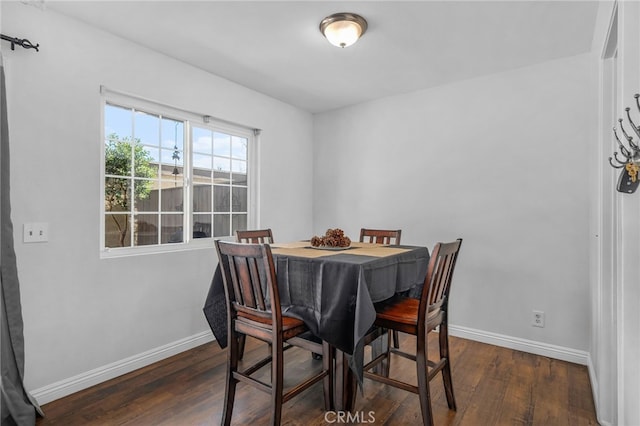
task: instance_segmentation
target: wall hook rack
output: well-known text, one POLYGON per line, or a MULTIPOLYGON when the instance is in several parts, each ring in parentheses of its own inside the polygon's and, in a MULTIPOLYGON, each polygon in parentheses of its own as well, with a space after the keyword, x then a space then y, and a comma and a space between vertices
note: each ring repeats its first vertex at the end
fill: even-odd
POLYGON ((26 49, 34 49, 39 52, 39 44, 34 44, 27 39, 20 39, 15 37, 11 37, 0 33, 0 39, 11 42, 11 50, 15 50, 15 45, 18 45, 26 49))
MULTIPOLYGON (((625 193, 634 193, 640 184, 640 126, 636 125, 631 116, 629 106, 625 110, 628 123, 638 139, 638 142, 634 142, 634 137, 628 134, 623 125, 624 120, 622 118, 618 119, 619 127, 625 143, 622 142, 615 127, 612 129, 614 134, 622 159, 618 157, 618 151, 614 152, 613 157, 609 157, 609 162, 611 166, 617 169, 622 169, 618 181, 616 189, 620 192, 625 193)), ((640 113, 640 94, 634 94, 637 109, 640 113)))

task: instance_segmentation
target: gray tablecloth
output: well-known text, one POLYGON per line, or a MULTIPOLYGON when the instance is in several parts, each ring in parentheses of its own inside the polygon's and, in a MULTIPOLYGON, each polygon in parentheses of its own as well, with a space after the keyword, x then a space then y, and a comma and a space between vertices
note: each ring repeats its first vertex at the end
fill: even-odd
MULTIPOLYGON (((403 292, 419 294, 425 277, 429 258, 428 249, 424 247, 398 246, 408 250, 389 256, 379 257, 350 254, 348 250, 323 257, 309 258, 274 254, 282 308, 285 314, 302 319, 315 335, 330 343, 350 356, 350 364, 360 383, 362 379, 363 338, 374 322, 376 314, 374 304, 403 292)), ((227 339, 225 295, 221 274, 218 267, 213 278, 203 311, 220 346, 226 347, 227 339)))

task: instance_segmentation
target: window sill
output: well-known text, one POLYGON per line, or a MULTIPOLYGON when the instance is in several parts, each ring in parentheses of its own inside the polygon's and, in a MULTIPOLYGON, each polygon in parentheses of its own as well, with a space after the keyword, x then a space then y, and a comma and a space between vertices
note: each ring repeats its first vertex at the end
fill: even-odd
POLYGON ((106 248, 100 252, 100 259, 106 259, 124 257, 148 255, 196 250, 209 249, 214 249, 214 239, 219 239, 223 240, 234 241, 233 237, 216 237, 214 238, 204 238, 192 240, 186 243, 180 243, 160 245, 119 248, 106 248))

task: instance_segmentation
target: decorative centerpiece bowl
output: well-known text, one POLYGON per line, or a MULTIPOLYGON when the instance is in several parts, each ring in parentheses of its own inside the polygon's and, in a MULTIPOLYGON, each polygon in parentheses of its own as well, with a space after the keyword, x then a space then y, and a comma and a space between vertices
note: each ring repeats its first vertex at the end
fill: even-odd
POLYGON ((343 250, 348 248, 351 246, 351 242, 350 238, 344 235, 344 230, 337 228, 333 229, 328 229, 324 236, 315 236, 311 238, 311 247, 316 248, 330 250, 343 250))

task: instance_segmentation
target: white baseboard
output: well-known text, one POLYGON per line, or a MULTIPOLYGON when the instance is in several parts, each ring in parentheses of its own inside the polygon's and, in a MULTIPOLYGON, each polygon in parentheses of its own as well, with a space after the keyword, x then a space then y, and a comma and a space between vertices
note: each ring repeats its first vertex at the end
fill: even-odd
POLYGON ((598 396, 600 391, 599 388, 599 384, 592 361, 591 357, 589 355, 587 367, 588 369, 595 409, 597 419, 599 426, 612 426, 612 423, 610 421, 606 421, 601 418, 600 413, 599 401, 598 396))
MULTIPOLYGON (((589 376, 592 392, 596 413, 599 413, 599 402, 597 397, 599 390, 599 385, 591 357, 589 356, 587 365, 589 376)), ((598 417, 599 424, 604 426, 598 417)))
POLYGON ((460 326, 450 325, 449 330, 450 335, 493 345, 512 349, 556 359, 584 365, 588 365, 589 356, 588 352, 573 349, 540 342, 523 339, 460 326))
POLYGON ((196 347, 214 340, 211 331, 206 331, 127 358, 43 387, 29 391, 40 405, 53 401, 103 382, 133 371, 182 352, 196 347))

